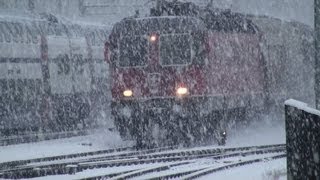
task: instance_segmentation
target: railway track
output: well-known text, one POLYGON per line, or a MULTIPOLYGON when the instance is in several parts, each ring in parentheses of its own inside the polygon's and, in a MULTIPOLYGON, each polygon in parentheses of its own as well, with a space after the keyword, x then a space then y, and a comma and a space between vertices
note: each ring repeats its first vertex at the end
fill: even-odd
POLYGON ((33 133, 21 135, 14 135, 1 138, 0 139, 0 146, 5 146, 18 144, 34 142, 38 142, 48 140, 60 139, 73 137, 80 136, 84 136, 90 134, 90 132, 93 130, 80 130, 76 131, 70 131, 62 132, 42 133, 33 133))
POLYGON ((58 175, 69 174, 70 176, 93 170, 106 169, 113 169, 113 171, 102 175, 81 177, 85 179, 113 178, 118 179, 124 179, 140 177, 157 172, 168 172, 156 178, 164 179, 177 177, 181 178, 185 176, 192 179, 201 175, 218 171, 228 168, 236 167, 240 165, 246 165, 245 161, 236 163, 243 163, 238 165, 233 161, 226 163, 222 163, 227 165, 220 167, 209 165, 204 166, 198 165, 188 169, 187 171, 172 171, 173 168, 180 168, 184 166, 192 166, 196 164, 200 161, 216 164, 218 162, 226 161, 231 158, 241 158, 255 156, 260 156, 257 158, 248 160, 248 163, 260 162, 267 158, 285 157, 285 144, 276 144, 278 145, 255 146, 228 148, 219 148, 205 147, 189 149, 178 149, 178 147, 163 147, 151 149, 140 150, 138 151, 133 147, 122 148, 91 152, 43 158, 20 161, 8 162, 0 164, 0 178, 27 178, 44 176, 49 175, 58 175))

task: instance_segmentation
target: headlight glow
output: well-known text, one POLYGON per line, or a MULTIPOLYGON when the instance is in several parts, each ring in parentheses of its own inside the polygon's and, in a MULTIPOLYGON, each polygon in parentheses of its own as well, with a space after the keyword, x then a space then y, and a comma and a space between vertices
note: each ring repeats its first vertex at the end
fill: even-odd
POLYGON ((131 97, 133 94, 132 90, 125 90, 123 93, 124 96, 127 97, 131 97))
POLYGON ((182 95, 186 95, 188 93, 188 89, 184 87, 179 87, 177 90, 177 94, 181 96, 182 95))
POLYGON ((150 41, 153 42, 155 42, 157 40, 157 36, 155 35, 151 35, 150 37, 150 41))

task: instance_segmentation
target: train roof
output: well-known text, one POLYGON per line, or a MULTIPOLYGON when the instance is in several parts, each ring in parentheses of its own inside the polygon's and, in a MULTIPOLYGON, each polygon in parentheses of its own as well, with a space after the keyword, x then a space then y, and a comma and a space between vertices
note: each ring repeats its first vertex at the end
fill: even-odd
MULTIPOLYGON (((18 16, 14 16, 6 14, 0 14, 0 43, 5 42, 9 43, 11 42, 24 43, 33 42, 28 39, 35 39, 36 36, 45 35, 51 35, 73 37, 87 37, 92 45, 103 46, 108 37, 110 33, 110 29, 106 26, 102 25, 95 24, 95 25, 84 23, 76 23, 67 19, 55 16, 51 14, 39 14, 39 16, 28 16, 24 17, 18 16)), ((37 43, 36 39, 34 43, 37 43)))
MULTIPOLYGON (((187 19, 193 19, 192 23, 203 28, 211 31, 245 33, 255 33, 259 31, 258 27, 255 24, 250 18, 247 18, 245 14, 233 12, 228 9, 220 9, 214 8, 210 6, 204 8, 197 6, 193 3, 189 2, 186 3, 177 1, 171 2, 165 1, 161 1, 162 4, 158 4, 156 8, 151 8, 149 16, 143 18, 134 16, 132 17, 126 18, 118 24, 125 24, 129 21, 157 21, 171 23, 171 21, 177 21, 178 18, 182 20, 187 19)), ((134 31, 133 27, 128 30, 134 31)), ((128 29, 125 25, 124 29, 128 29)), ((186 26, 190 26, 189 24, 186 26)))
POLYGON ((202 21, 194 17, 184 16, 166 16, 154 17, 150 16, 152 17, 136 18, 126 18, 115 24, 113 32, 120 33, 125 36, 126 35, 141 35, 154 32, 169 33, 184 33, 189 31, 193 31, 200 30, 204 29, 205 27, 202 21))

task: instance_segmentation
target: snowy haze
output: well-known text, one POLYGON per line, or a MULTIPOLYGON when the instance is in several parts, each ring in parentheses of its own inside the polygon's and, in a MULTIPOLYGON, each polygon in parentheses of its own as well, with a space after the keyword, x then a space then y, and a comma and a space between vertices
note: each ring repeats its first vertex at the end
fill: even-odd
MULTIPOLYGON (((135 14, 135 9, 139 9, 141 13, 148 12, 146 8, 150 7, 153 3, 147 3, 151 0, 28 0, 0 0, 0 8, 1 14, 14 9, 19 10, 15 12, 26 11, 41 12, 45 11, 60 15, 65 16, 71 19, 76 19, 94 22, 103 22, 107 24, 113 23, 125 17, 135 14), (35 2, 33 4, 29 2, 35 2)), ((313 26, 314 19, 313 0, 213 0, 212 2, 214 7, 221 8, 230 8, 234 11, 242 12, 252 14, 266 15, 286 20, 295 20, 313 26)), ((208 4, 211 0, 183 0, 186 1, 192 1, 201 6, 208 4)))
POLYGON ((249 13, 256 14, 261 14, 276 17, 281 19, 290 20, 295 20, 313 26, 314 17, 313 0, 233 0, 232 9, 236 11, 249 13))

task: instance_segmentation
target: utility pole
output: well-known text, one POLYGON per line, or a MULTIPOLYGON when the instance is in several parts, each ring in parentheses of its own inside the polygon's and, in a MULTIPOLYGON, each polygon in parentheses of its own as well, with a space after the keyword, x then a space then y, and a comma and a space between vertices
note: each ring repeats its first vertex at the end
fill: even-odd
POLYGON ((319 109, 320 109, 320 0, 314 0, 314 10, 315 16, 314 21, 315 39, 315 98, 316 108, 319 109))

